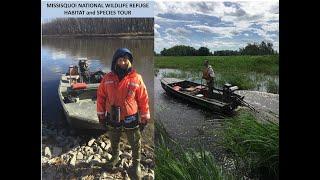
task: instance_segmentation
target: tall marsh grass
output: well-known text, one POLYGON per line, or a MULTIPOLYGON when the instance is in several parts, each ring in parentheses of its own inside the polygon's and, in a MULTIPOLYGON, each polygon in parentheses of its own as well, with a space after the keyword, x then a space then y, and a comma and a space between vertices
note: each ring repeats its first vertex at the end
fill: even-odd
POLYGON ((223 77, 218 81, 220 83, 220 87, 221 86, 226 83, 230 83, 230 84, 238 86, 240 90, 244 90, 253 89, 255 87, 255 83, 246 75, 242 74, 238 74, 236 75, 228 73, 229 74, 225 74, 221 76, 223 77))
POLYGON ((269 122, 260 122, 255 119, 254 115, 248 112, 242 112, 238 116, 228 120, 225 125, 225 128, 221 132, 220 136, 222 137, 221 140, 220 145, 222 145, 235 161, 236 163, 237 172, 241 174, 237 176, 242 176, 257 177, 260 179, 277 179, 279 172, 279 125, 276 123, 268 121, 269 122))
POLYGON ((202 149, 198 150, 190 149, 184 149, 181 145, 170 138, 161 124, 156 123, 156 151, 155 149, 156 159, 155 178, 158 180, 166 179, 181 180, 199 180, 197 179, 210 180, 235 179, 232 175, 225 173, 221 167, 217 165, 212 155, 208 152, 202 149))
POLYGON ((274 94, 278 94, 279 92, 279 86, 276 84, 277 83, 271 80, 268 80, 267 85, 267 92, 274 93, 274 94))
POLYGON ((192 70, 201 71, 203 68, 203 63, 204 59, 209 60, 209 64, 212 65, 214 70, 218 72, 237 73, 245 73, 252 72, 263 73, 269 75, 278 75, 279 71, 279 55, 267 55, 263 56, 155 56, 155 68, 170 68, 188 70, 192 70))

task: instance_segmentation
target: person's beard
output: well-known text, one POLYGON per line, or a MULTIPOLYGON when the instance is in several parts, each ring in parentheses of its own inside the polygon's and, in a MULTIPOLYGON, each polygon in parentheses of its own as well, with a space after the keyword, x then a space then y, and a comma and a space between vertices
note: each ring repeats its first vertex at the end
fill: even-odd
POLYGON ((121 79, 132 69, 127 67, 129 66, 124 67, 126 68, 121 68, 121 66, 117 65, 116 66, 116 72, 120 79, 121 79))

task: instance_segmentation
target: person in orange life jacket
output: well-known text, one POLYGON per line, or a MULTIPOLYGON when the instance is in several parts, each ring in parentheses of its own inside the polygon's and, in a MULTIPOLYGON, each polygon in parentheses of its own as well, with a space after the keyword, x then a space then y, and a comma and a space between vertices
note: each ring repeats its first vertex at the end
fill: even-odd
POLYGON ((131 52, 125 48, 119 48, 114 54, 111 67, 111 72, 105 75, 100 84, 97 93, 97 113, 99 121, 102 125, 106 125, 111 139, 112 159, 106 164, 107 168, 112 168, 119 162, 119 145, 121 133, 123 131, 127 134, 128 141, 132 148, 133 165, 131 169, 134 171, 135 179, 141 179, 140 175, 141 171, 140 167, 141 151, 141 132, 147 124, 150 119, 150 115, 148 101, 148 96, 146 88, 141 76, 132 67, 133 57, 131 52))
POLYGON ((212 98, 213 94, 214 82, 215 75, 211 65, 210 66, 208 60, 205 60, 204 62, 204 66, 205 68, 203 70, 203 74, 202 78, 205 79, 208 86, 208 94, 209 98, 212 98))

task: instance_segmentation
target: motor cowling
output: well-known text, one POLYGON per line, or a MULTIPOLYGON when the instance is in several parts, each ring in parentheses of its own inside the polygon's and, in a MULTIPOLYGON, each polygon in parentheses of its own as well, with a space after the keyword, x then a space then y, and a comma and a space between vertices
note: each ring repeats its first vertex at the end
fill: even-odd
POLYGON ((79 60, 78 66, 79 64, 80 72, 82 73, 89 70, 89 66, 87 60, 79 60))
POLYGON ((232 86, 231 84, 227 83, 223 86, 223 91, 224 99, 226 102, 230 102, 234 101, 234 94, 235 96, 234 91, 235 91, 239 89, 238 86, 232 86))
POLYGON ((229 88, 231 92, 233 92, 239 89, 238 86, 233 86, 229 88))
POLYGON ((240 88, 237 87, 239 86, 232 86, 231 84, 227 83, 225 84, 224 84, 223 88, 223 92, 229 94, 227 93, 232 93, 240 88))

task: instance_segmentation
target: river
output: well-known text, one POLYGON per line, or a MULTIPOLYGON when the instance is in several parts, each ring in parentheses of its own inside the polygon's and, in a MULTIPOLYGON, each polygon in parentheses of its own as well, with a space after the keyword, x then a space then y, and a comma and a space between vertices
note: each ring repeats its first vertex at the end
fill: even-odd
MULTIPOLYGON (((65 121, 61 105, 59 101, 57 90, 59 82, 60 75, 66 72, 71 64, 77 65, 78 61, 77 58, 87 58, 89 65, 91 71, 100 70, 100 69, 106 72, 110 72, 112 57, 116 49, 121 47, 125 47, 131 50, 134 58, 133 67, 141 74, 146 85, 149 96, 149 104, 151 112, 151 116, 153 117, 153 94, 154 90, 153 77, 153 46, 154 44, 153 39, 134 39, 104 38, 98 37, 94 38, 42 38, 42 61, 41 59, 42 66, 42 112, 43 122, 51 124, 63 124, 65 121)), ((150 134, 153 134, 153 126, 150 126, 150 134)))
MULTIPOLYGON (((183 79, 185 79, 196 82, 201 83, 201 72, 184 71, 176 69, 157 69, 154 76, 155 104, 156 119, 162 123, 170 136, 186 147, 197 147, 201 146, 213 152, 217 150, 215 143, 217 139, 214 135, 206 134, 208 130, 212 132, 217 132, 225 120, 222 116, 218 115, 211 111, 203 109, 198 106, 190 104, 168 95, 161 87, 160 79, 164 77, 173 77, 183 79)), ((247 90, 243 90, 237 91, 237 93, 246 97, 243 99, 252 105, 264 115, 268 117, 269 112, 272 112, 277 118, 279 114, 279 94, 268 93, 264 82, 270 80, 275 81, 278 86, 278 77, 272 76, 268 76, 261 78, 261 75, 252 73, 250 76, 255 80, 257 85, 253 89, 247 90), (261 79, 258 82, 256 79, 261 79)), ((222 85, 217 83, 216 87, 220 87, 222 85)), ((217 78, 221 78, 219 73, 217 78)))

